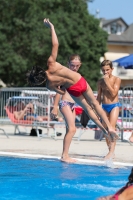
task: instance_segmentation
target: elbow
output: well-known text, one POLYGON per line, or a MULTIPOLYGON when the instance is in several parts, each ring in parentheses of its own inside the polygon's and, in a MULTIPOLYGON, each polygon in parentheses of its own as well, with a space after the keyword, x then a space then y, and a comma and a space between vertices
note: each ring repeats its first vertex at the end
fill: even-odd
POLYGON ((60 90, 56 92, 59 94, 62 95, 66 94, 65 93, 65 91, 60 90))
POLYGON ((59 43, 57 42, 52 45, 57 48, 59 47, 59 43))
POLYGON ((61 91, 57 93, 61 94, 59 95, 64 95, 66 93, 62 91, 61 91))

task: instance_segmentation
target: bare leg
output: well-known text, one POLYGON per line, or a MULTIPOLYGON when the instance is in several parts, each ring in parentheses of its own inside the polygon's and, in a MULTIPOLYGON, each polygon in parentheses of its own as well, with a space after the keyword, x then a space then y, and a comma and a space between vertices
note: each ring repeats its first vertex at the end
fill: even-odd
MULTIPOLYGON (((100 121, 100 120, 94 111, 90 106, 88 102, 86 100, 82 94, 80 97, 73 97, 72 95, 72 97, 78 104, 79 105, 84 109, 86 113, 94 122, 103 132, 106 138, 107 137, 110 141, 111 139, 111 138, 107 131, 104 127, 100 121)), ((97 105, 100 107, 101 107, 99 104, 97 105)), ((96 99, 94 100, 98 103, 96 100, 96 99)), ((103 110, 102 110, 104 114, 105 114, 103 110)))
POLYGON ((133 142, 133 131, 129 139, 130 142, 133 142))
POLYGON ((72 112, 70 107, 68 106, 64 106, 61 111, 65 119, 67 125, 66 129, 66 133, 63 141, 63 150, 61 160, 64 162, 71 163, 76 162, 76 160, 71 158, 70 158, 68 154, 70 145, 73 137, 76 131, 75 122, 75 111, 72 112))
POLYGON ((39 116, 37 116, 36 120, 40 122, 43 122, 43 117, 39 116))
MULTIPOLYGON (((25 119, 30 120, 34 120, 32 121, 36 120, 40 122, 43 122, 44 118, 43 116, 37 116, 37 117, 30 115, 32 116, 29 115, 25 117, 27 118, 25 119)), ((45 119, 47 120, 48 119, 47 115, 45 119)))
MULTIPOLYGON (((119 113, 119 107, 114 107, 116 108, 113 108, 109 115, 109 120, 113 128, 115 129, 118 117, 119 113)), ((116 141, 111 141, 113 142, 110 142, 109 152, 105 157, 105 159, 109 159, 113 157, 114 157, 114 153, 116 144, 116 141)))
MULTIPOLYGON (((106 143, 109 151, 110 151, 111 147, 111 141, 107 138, 105 138, 106 143)), ((105 113, 108 119, 109 119, 109 113, 108 113, 104 110, 105 113)), ((102 125, 107 129, 107 128, 106 124, 102 121, 102 125)), ((106 157, 106 156, 105 155, 105 157, 106 157)))
POLYGON ((32 120, 32 121, 37 119, 33 116, 31 115, 27 115, 29 116, 26 116, 26 120, 32 120))
POLYGON ((98 115, 104 122, 107 126, 108 130, 108 131, 112 137, 112 140, 114 140, 118 139, 118 135, 117 135, 115 130, 110 123, 104 111, 101 106, 100 106, 98 102, 94 96, 93 92, 92 91, 92 90, 88 84, 88 87, 86 91, 86 92, 83 93, 83 95, 85 98, 88 103, 89 101, 89 103, 94 109, 98 115))

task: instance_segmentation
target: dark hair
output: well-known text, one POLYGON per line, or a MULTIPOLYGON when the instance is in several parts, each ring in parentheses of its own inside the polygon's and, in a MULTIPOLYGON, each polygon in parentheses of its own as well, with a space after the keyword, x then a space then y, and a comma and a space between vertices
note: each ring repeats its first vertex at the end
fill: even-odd
POLYGON ((101 63, 101 67, 109 65, 112 70, 113 66, 113 65, 111 61, 109 60, 105 60, 101 63))
POLYGON ((128 180, 129 180, 124 187, 123 187, 118 191, 120 194, 123 193, 124 190, 128 187, 133 184, 133 167, 131 170, 130 176, 129 174, 128 180))
POLYGON ((131 172, 128 178, 129 181, 128 181, 127 185, 133 184, 133 169, 132 167, 131 172))
POLYGON ((46 73, 43 68, 42 68, 38 66, 33 66, 31 71, 30 71, 26 74, 27 80, 28 83, 33 86, 38 85, 40 85, 46 81, 46 73))

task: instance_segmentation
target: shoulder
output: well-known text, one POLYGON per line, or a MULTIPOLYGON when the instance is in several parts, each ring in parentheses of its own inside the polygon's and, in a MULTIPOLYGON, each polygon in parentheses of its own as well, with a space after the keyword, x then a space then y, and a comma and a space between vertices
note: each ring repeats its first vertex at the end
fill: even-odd
POLYGON ((49 72, 51 71, 49 70, 55 71, 63 68, 63 65, 59 64, 61 63, 55 62, 49 62, 47 63, 49 72))
POLYGON ((115 82, 118 81, 116 82, 121 82, 121 79, 119 77, 115 76, 114 75, 115 82))

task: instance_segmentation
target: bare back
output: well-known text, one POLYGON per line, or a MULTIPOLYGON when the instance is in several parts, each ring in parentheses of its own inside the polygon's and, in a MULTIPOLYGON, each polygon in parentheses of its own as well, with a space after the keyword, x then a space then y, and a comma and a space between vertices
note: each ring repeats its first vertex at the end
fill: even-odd
POLYGON ((118 93, 120 86, 121 81, 120 78, 112 75, 107 81, 103 80, 105 79, 103 78, 98 81, 98 95, 97 99, 100 100, 98 101, 104 104, 110 104, 115 103, 119 101, 118 98, 118 93))
POLYGON ((59 87, 65 88, 64 89, 64 91, 67 87, 68 88, 72 85, 78 82, 78 81, 81 77, 82 76, 78 73, 71 70, 57 62, 53 63, 53 64, 48 66, 48 70, 46 71, 47 79, 47 85, 48 89, 53 90, 59 92, 57 91, 59 87))

